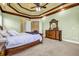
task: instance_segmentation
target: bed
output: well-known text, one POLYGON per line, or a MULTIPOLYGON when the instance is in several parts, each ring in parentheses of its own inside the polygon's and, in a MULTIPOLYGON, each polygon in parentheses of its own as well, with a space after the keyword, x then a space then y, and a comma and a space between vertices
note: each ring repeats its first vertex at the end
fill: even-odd
POLYGON ((4 47, 4 54, 7 55, 12 55, 16 53, 18 53, 28 48, 36 45, 40 43, 42 43, 42 36, 39 34, 32 34, 24 33, 26 34, 22 34, 17 36, 7 37, 7 40, 4 47))
POLYGON ((18 33, 20 34, 16 35, 4 37, 6 39, 2 50, 5 56, 6 55, 12 55, 16 53, 18 53, 28 48, 36 45, 40 43, 42 43, 43 38, 41 34, 37 33, 18 33))

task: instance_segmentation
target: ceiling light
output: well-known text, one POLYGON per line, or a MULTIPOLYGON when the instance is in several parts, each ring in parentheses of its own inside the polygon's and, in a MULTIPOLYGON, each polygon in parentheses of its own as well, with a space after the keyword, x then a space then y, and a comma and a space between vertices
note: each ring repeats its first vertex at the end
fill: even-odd
POLYGON ((65 10, 63 6, 60 7, 61 11, 65 10))
POLYGON ((36 7, 36 11, 40 11, 42 9, 40 7, 36 7))
POLYGON ((43 20, 47 18, 46 16, 43 16, 42 20, 43 18, 43 20))
POLYGON ((62 6, 58 8, 60 8, 60 9, 64 7, 62 6))
POLYGON ((65 10, 66 9, 61 9, 61 11, 65 10))

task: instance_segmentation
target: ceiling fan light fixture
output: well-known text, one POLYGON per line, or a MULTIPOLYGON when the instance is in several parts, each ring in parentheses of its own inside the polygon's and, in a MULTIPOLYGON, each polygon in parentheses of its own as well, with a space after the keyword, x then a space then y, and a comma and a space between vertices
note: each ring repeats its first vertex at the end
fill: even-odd
POLYGON ((42 20, 44 20, 48 17, 46 16, 44 16, 43 15, 42 20))
POLYGON ((40 7, 36 7, 36 11, 41 11, 41 8, 40 7))

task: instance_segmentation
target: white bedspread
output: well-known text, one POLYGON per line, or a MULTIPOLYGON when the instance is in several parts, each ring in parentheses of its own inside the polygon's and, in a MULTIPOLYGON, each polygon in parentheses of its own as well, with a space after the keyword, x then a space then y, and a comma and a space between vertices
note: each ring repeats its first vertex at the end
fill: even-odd
POLYGON ((42 36, 39 34, 33 34, 24 33, 20 34, 16 36, 9 36, 7 37, 7 41, 8 45, 7 43, 6 46, 7 49, 10 48, 16 47, 22 45, 27 44, 33 42, 37 40, 41 40, 40 41, 42 40, 42 36))

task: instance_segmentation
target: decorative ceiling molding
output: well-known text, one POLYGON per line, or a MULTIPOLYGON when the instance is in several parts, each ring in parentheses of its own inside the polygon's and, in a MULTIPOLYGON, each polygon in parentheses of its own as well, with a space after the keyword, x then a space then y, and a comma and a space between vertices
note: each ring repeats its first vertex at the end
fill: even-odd
POLYGON ((19 6, 24 9, 31 12, 35 12, 37 10, 31 10, 22 6, 19 2, 18 4, 19 6))
POLYGON ((2 10, 3 13, 6 13, 18 16, 28 18, 30 19, 30 17, 18 14, 6 11, 2 10))
POLYGON ((66 4, 68 3, 63 3, 59 5, 43 13, 38 16, 40 16, 44 14, 53 10, 60 7, 61 6, 65 5, 66 4))
POLYGON ((23 13, 17 10, 17 9, 10 5, 10 3, 6 4, 15 11, 21 14, 28 16, 38 16, 36 15, 31 15, 23 13))
POLYGON ((72 4, 63 8, 59 9, 55 11, 45 15, 48 16, 49 16, 49 15, 57 13, 62 11, 62 9, 64 9, 64 11, 73 7, 79 6, 79 3, 76 3, 72 4))
MULTIPOLYGON (((70 5, 63 8, 62 8, 59 9, 49 13, 44 16, 54 15, 52 14, 54 14, 62 11, 62 9, 64 9, 63 12, 64 11, 74 7, 79 6, 79 3, 74 3, 70 5)), ((42 18, 42 17, 41 16, 41 18, 42 18)), ((32 19, 32 18, 31 17, 31 19, 32 19)))
POLYGON ((42 13, 43 14, 36 15, 31 15, 24 13, 21 12, 12 6, 11 7, 10 3, 6 4, 15 11, 24 15, 32 17, 33 16, 33 17, 37 17, 42 15, 55 9, 66 4, 68 3, 63 3, 53 8, 52 9, 42 13))
MULTIPOLYGON (((10 3, 7 3, 8 6, 15 11, 21 14, 32 17, 33 16, 37 17, 40 16, 42 15, 32 15, 24 13, 21 12, 12 6, 11 5, 10 3)), ((27 9, 22 6, 18 3, 17 5, 18 5, 22 8, 29 11, 34 12, 37 10, 33 10, 27 9)), ((48 5, 48 3, 44 4, 46 5, 42 5, 44 6, 48 5)), ((64 5, 64 4, 63 3, 63 5, 64 5)), ((48 12, 48 11, 47 10, 47 12, 48 12)))
POLYGON ((0 8, 1 12, 13 15, 19 16, 27 18, 31 19, 30 18, 30 17, 18 14, 6 11, 3 10, 0 4, 0 8))
MULTIPOLYGON (((40 16, 44 14, 45 14, 45 16, 48 16, 57 13, 57 12, 61 12, 61 10, 62 8, 58 9, 57 8, 58 8, 64 5, 64 4, 62 4, 54 8, 53 8, 51 10, 49 10, 47 12, 44 12, 43 14, 40 14, 39 16, 28 16, 23 14, 16 14, 16 13, 13 13, 8 11, 4 11, 1 7, 1 5, 0 8, 2 10, 2 12, 4 12, 4 13, 13 14, 13 15, 17 15, 17 16, 25 17, 30 19, 37 19, 37 18, 42 18, 43 16, 40 16), (52 10, 57 9, 58 10, 52 11, 52 10), (51 13, 50 11, 52 11, 51 13), (49 12, 48 14, 47 12, 49 12), (45 13, 47 13, 46 15, 45 13)), ((69 5, 68 6, 64 7, 64 10, 66 10, 72 8, 73 7, 79 6, 79 3, 73 3, 73 4, 69 5)))
MULTIPOLYGON (((31 12, 35 12, 37 10, 31 10, 22 6, 20 3, 17 3, 20 7, 26 10, 31 12)), ((49 3, 45 3, 47 4, 43 5, 44 7, 49 3)))

